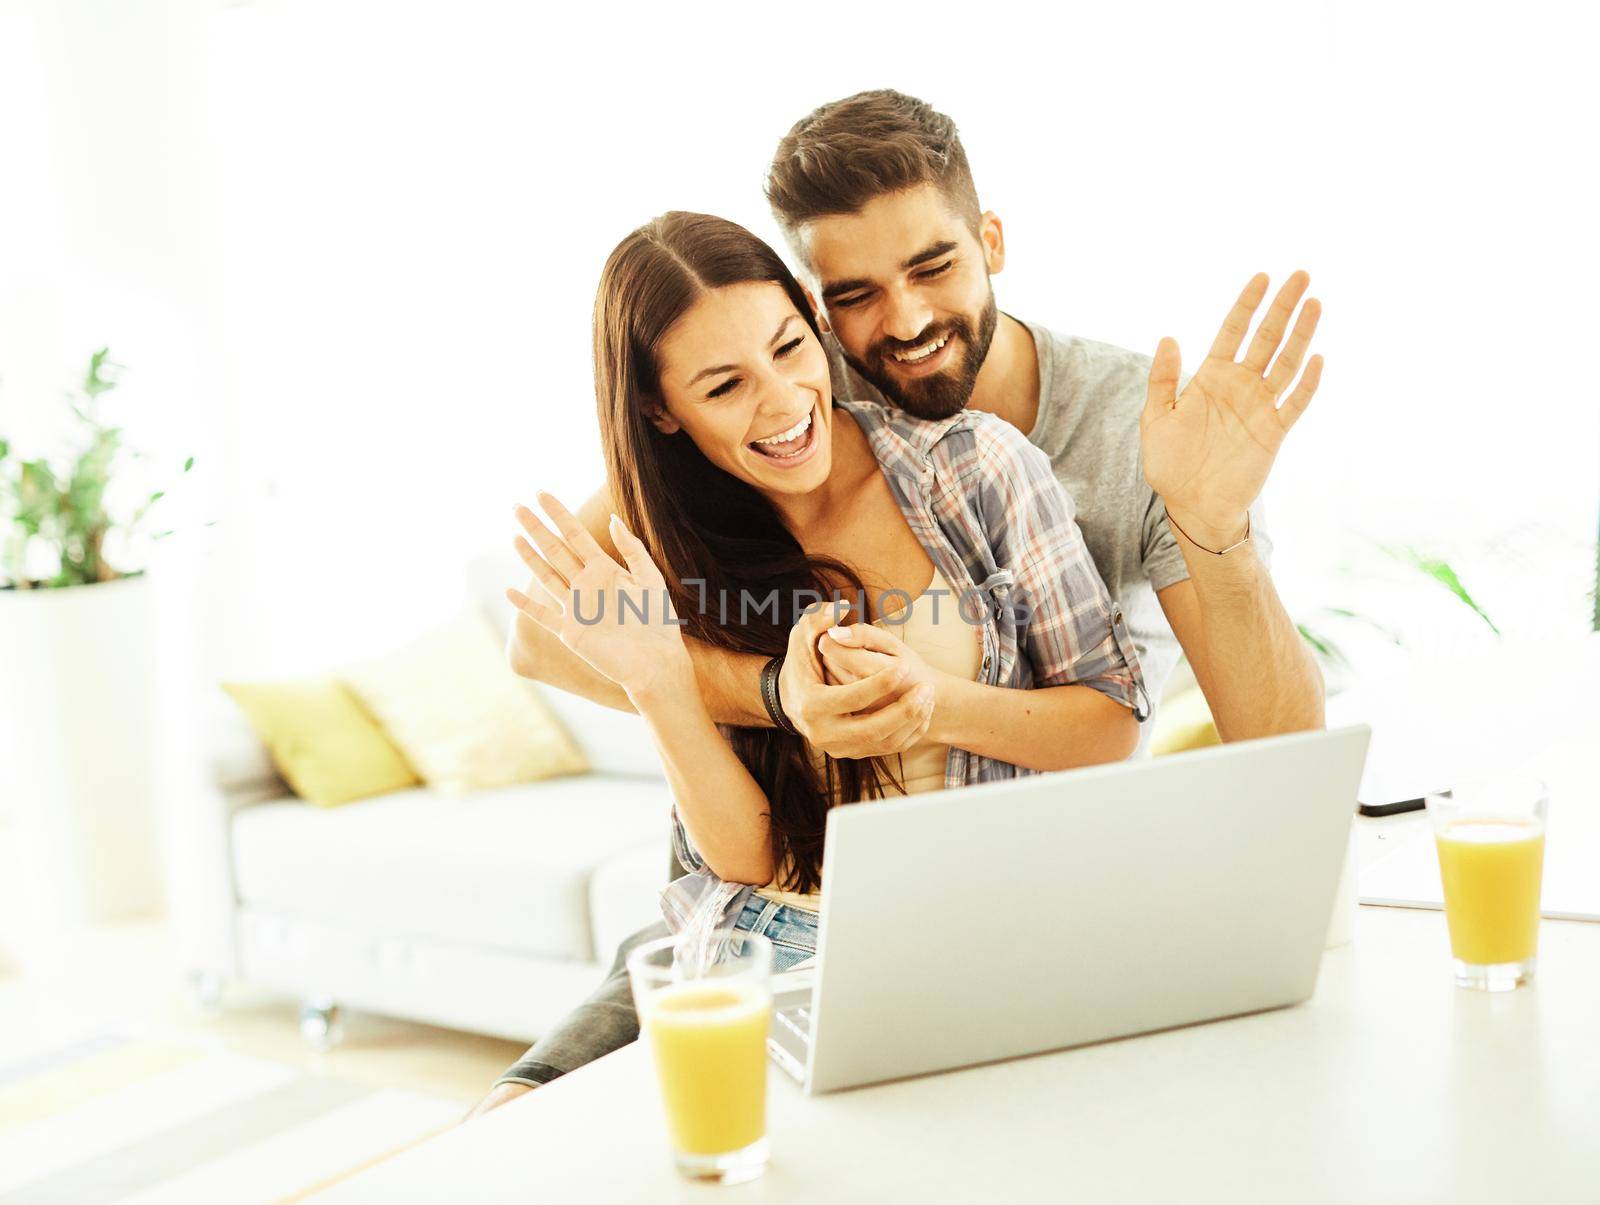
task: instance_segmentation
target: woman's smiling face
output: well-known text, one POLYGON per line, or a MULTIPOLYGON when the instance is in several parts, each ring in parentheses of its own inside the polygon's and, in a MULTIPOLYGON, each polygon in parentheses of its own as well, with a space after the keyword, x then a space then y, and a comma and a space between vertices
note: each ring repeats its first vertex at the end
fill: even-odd
POLYGON ((781 285, 768 281, 725 286, 705 293, 663 336, 658 353, 659 380, 665 409, 650 416, 660 430, 670 434, 681 430, 712 463, 767 494, 803 494, 824 483, 831 469, 831 395, 828 362, 822 346, 781 285))

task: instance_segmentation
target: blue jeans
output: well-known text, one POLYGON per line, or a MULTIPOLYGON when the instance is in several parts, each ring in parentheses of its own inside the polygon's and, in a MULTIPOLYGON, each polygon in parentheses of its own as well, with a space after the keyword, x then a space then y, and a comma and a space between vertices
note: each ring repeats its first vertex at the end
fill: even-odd
POLYGON ((767 937, 773 945, 773 973, 781 973, 816 953, 818 931, 817 914, 752 895, 745 905, 735 923, 735 928, 757 933, 767 937))
MULTIPOLYGON (((539 1086, 637 1040, 639 1027, 626 966, 626 956, 635 946, 669 935, 666 923, 658 923, 632 934, 621 944, 608 975, 595 991, 544 1035, 495 1083, 511 1083, 539 1086)), ((775 974, 786 970, 816 953, 818 915, 752 895, 735 922, 735 928, 764 935, 773 943, 775 974)))

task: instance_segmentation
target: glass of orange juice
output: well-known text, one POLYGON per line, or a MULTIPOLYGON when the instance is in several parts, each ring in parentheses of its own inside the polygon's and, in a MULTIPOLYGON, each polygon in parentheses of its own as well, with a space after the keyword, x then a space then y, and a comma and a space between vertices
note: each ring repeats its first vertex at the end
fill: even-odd
POLYGON ((682 938, 670 937, 642 945, 631 951, 627 962, 642 1032, 651 1046, 678 1171, 688 1179, 732 1184, 754 1179, 764 1173, 768 1158, 766 1127, 767 1041, 773 1012, 770 985, 773 946, 764 936, 736 930, 728 936, 721 956, 707 966, 682 938))
POLYGON ((1435 832, 1456 981, 1460 986, 1489 991, 1510 991, 1531 980, 1535 970, 1548 793, 1543 783, 1529 776, 1505 775, 1477 781, 1425 799, 1435 832))

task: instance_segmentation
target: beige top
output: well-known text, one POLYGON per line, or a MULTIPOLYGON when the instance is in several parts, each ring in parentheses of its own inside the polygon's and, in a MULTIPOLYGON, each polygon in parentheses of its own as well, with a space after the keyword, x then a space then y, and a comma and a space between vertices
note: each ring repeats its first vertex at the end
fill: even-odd
MULTIPOLYGON (((881 618, 874 623, 891 631, 922 657, 931 668, 968 680, 975 680, 981 663, 981 630, 961 619, 955 593, 936 567, 928 591, 911 605, 903 623, 891 623, 881 618)), ((943 789, 949 745, 924 739, 890 763, 907 794, 943 789)), ((779 890, 775 882, 754 892, 758 896, 812 912, 819 911, 821 891, 804 894, 779 890)))

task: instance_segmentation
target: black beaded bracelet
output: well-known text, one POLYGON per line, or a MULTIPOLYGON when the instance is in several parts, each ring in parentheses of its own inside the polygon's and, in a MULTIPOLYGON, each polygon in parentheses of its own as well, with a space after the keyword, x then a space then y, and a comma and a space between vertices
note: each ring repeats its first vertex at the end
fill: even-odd
POLYGON ((775 727, 789 735, 800 736, 799 731, 784 711, 781 700, 778 681, 784 659, 782 654, 771 658, 762 669, 760 677, 760 686, 762 698, 767 712, 775 727))

